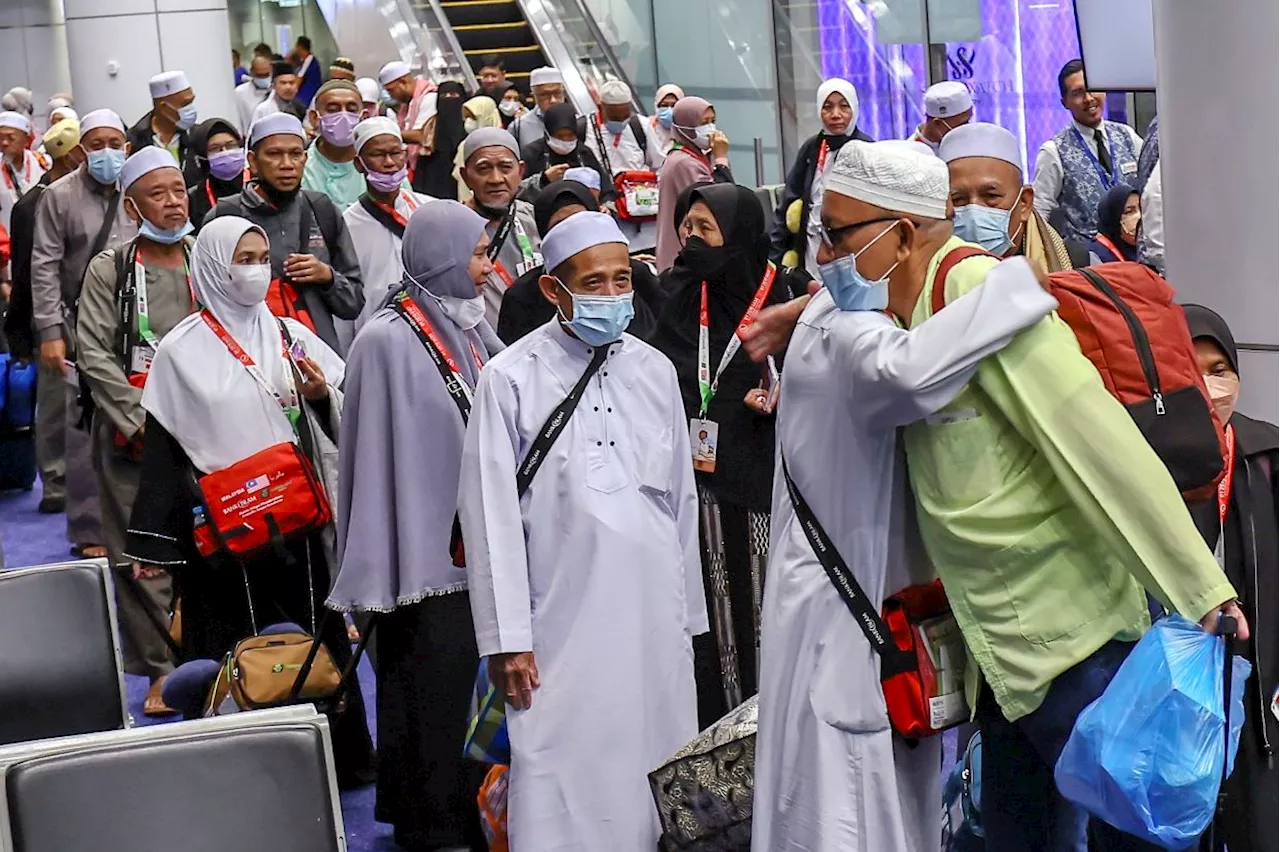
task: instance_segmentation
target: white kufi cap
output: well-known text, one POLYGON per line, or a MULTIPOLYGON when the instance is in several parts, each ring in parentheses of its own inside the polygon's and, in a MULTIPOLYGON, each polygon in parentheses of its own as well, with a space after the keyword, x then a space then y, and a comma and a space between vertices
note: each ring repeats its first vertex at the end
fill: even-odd
POLYGON ((355 83, 361 94, 362 101, 372 103, 377 103, 380 98, 380 86, 378 82, 372 78, 366 77, 356 79, 355 83))
POLYGON ((563 84, 563 77, 559 69, 552 67, 545 66, 534 69, 530 75, 530 85, 532 89, 542 85, 563 84))
POLYGON ((857 199, 890 211, 927 218, 945 219, 950 188, 947 166, 926 147, 916 143, 891 140, 869 143, 853 139, 841 148, 825 180, 824 191, 857 199))
POLYGON ((142 148, 138 152, 127 158, 121 172, 121 189, 126 192, 134 182, 143 176, 158 169, 171 168, 180 171, 179 164, 167 148, 152 145, 142 148))
POLYGON ((984 157, 1002 160, 1015 166, 1021 171, 1022 167, 1020 149, 1016 137, 1008 130, 998 125, 987 123, 971 123, 953 129, 943 139, 938 151, 938 156, 946 163, 969 157, 984 157))
POLYGON ((381 85, 384 86, 391 82, 402 78, 411 75, 412 71, 409 65, 402 61, 397 60, 386 63, 379 72, 378 79, 381 85))
POLYGON ((600 104, 610 105, 631 104, 631 89, 625 82, 618 80, 610 80, 601 85, 599 90, 600 104))
POLYGON ((112 110, 104 108, 91 111, 80 120, 80 128, 82 136, 97 128, 106 127, 118 130, 122 134, 126 133, 126 129, 119 115, 112 110))
POLYGON ((19 130, 29 135, 31 131, 31 126, 30 121, 27 116, 19 112, 13 111, 0 112, 0 127, 7 127, 19 130))
POLYGON ((184 71, 179 70, 163 72, 152 77, 149 82, 150 92, 152 99, 160 99, 191 88, 190 84, 184 71))
POLYGON ((598 191, 601 189, 601 179, 600 174, 596 169, 588 167, 574 167, 565 171, 563 179, 579 183, 591 189, 598 191))
POLYGON ((925 92, 924 98, 926 114, 931 117, 940 118, 951 117, 972 109, 973 105, 971 92, 965 84, 957 81, 945 81, 930 86, 925 92))
POLYGON ((383 116, 378 116, 363 120, 354 127, 354 147, 357 155, 367 142, 380 135, 390 135, 402 141, 402 134, 397 122, 383 116))
POLYGON ((306 143, 306 136, 301 122, 293 115, 282 112, 277 112, 263 117, 254 122, 250 129, 248 143, 250 148, 254 147, 259 141, 273 135, 286 134, 296 135, 306 143))
POLYGON ((615 221, 609 214, 596 212, 584 212, 565 219, 553 227, 542 240, 541 247, 546 271, 552 272, 564 262, 579 253, 594 246, 610 243, 628 244, 627 238, 623 235, 615 221))

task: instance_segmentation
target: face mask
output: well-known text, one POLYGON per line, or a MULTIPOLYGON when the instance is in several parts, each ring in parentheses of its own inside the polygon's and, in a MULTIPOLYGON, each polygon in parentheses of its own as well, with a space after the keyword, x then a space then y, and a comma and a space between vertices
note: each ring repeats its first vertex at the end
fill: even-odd
POLYGON ((1238 376, 1225 374, 1221 375, 1205 375, 1204 380, 1211 400, 1221 422, 1225 426, 1233 413, 1238 398, 1240 382, 1238 376))
POLYGON ((244 307, 252 307, 262 302, 266 297, 271 279, 271 268, 269 264, 234 264, 230 266, 228 295, 234 302, 244 307))
POLYGON ((160 244, 169 245, 175 244, 194 230, 190 222, 186 220, 179 228, 169 229, 162 229, 143 217, 135 201, 128 198, 124 200, 133 207, 133 214, 137 216, 140 222, 139 229, 140 236, 160 244))
POLYGON ((1122 234, 1131 238, 1136 237, 1138 227, 1141 217, 1141 213, 1137 211, 1129 214, 1123 214, 1120 219, 1120 226, 1122 234))
POLYGON ((366 170, 366 182, 373 191, 383 194, 388 194, 400 188, 408 173, 407 168, 403 167, 394 173, 383 173, 374 171, 365 164, 366 170))
POLYGON ((679 254, 685 266, 696 276, 705 280, 718 277, 730 258, 730 252, 723 246, 714 247, 709 245, 701 238, 697 236, 689 236, 679 254))
POLYGON ((272 79, 269 77, 253 77, 252 80, 255 87, 260 90, 267 90, 271 88, 272 79))
POLYGON ((361 121, 359 113, 344 112, 330 113, 321 116, 319 121, 321 134, 326 141, 337 147, 349 147, 354 145, 354 127, 361 121))
POLYGON ((518 101, 510 100, 501 100, 498 106, 500 112, 507 117, 513 117, 519 112, 520 104, 518 101))
POLYGON ((898 225, 897 221, 879 234, 858 253, 839 258, 819 267, 820 278, 838 308, 845 311, 884 310, 889 305, 888 278, 898 263, 894 263, 880 278, 873 281, 868 279, 859 272, 856 265, 856 258, 898 225))
POLYGON ((244 150, 240 148, 233 148, 212 154, 208 158, 210 174, 215 178, 221 180, 231 180, 242 174, 244 167, 244 150))
POLYGON ((198 123, 198 112, 195 100, 178 109, 178 117, 174 125, 180 130, 185 131, 190 129, 198 123))
POLYGON ((555 137, 548 137, 547 143, 551 151, 559 155, 567 155, 576 150, 578 144, 576 140, 568 141, 559 139, 555 137))
POLYGON ((1008 226, 1012 211, 989 207, 979 204, 969 204, 955 208, 953 226, 956 235, 967 242, 979 244, 985 250, 1001 257, 1014 246, 1008 235, 1008 226))
POLYGON ((673 122, 673 117, 674 107, 661 107, 657 109, 657 117, 660 124, 667 129, 671 129, 673 122))
POLYGON ((715 123, 699 125, 695 130, 695 136, 698 146, 704 151, 710 150, 711 146, 711 136, 717 129, 715 123))
POLYGON ((466 118, 464 121, 464 130, 468 135, 478 129, 478 121, 473 118, 466 118))
POLYGON ((605 121, 605 129, 612 135, 617 136, 621 134, 626 128, 629 122, 625 120, 623 121, 605 121))
POLYGON ((446 296, 437 296, 431 294, 444 314, 460 328, 467 330, 475 328, 485 318, 485 306, 483 297, 478 295, 468 299, 446 296))
POLYGON ((91 176, 99 183, 105 185, 115 183, 118 179, 126 158, 125 150, 120 149, 106 148, 100 150, 87 152, 87 168, 91 176))
POLYGON ((557 278, 558 285, 571 295, 573 318, 568 321, 557 306, 561 323, 567 327, 581 340, 589 346, 596 347, 615 342, 629 325, 634 315, 633 292, 615 296, 589 296, 574 294, 557 278))

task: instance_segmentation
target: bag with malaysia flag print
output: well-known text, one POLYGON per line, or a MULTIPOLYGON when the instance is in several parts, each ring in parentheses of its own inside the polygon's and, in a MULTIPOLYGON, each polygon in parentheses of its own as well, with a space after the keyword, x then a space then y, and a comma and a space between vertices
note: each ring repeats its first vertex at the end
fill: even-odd
POLYGON ((200 554, 207 557, 222 549, 238 557, 248 557, 299 536, 323 529, 332 521, 332 510, 312 463, 296 443, 283 442, 271 446, 222 470, 199 477, 198 484, 204 502, 204 514, 197 514, 195 521, 195 541, 200 554))

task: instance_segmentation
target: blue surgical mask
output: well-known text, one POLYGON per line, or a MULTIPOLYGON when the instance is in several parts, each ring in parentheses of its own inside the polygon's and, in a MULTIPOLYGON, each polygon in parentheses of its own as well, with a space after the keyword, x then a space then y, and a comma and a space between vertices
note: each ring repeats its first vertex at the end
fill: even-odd
POLYGON ((878 280, 869 280, 857 270, 856 258, 882 237, 894 229, 899 224, 895 221, 857 253, 836 259, 819 267, 819 275, 837 307, 844 311, 886 310, 889 304, 888 283, 889 276, 898 263, 894 263, 878 280))
POLYGON ((115 183, 118 179, 126 159, 126 155, 124 149, 105 148, 100 150, 87 152, 87 169, 90 175, 99 183, 105 185, 115 183))
POLYGON ((188 130, 195 126, 198 122, 198 112, 196 102, 194 101, 178 109, 178 117, 175 124, 178 129, 184 131, 188 130))
POLYGON ((178 228, 170 230, 160 229, 153 225, 150 221, 143 219, 139 231, 140 236, 160 244, 171 245, 178 242, 188 235, 194 231, 192 224, 188 221, 178 228))
POLYGON ((598 347, 617 341, 634 317, 633 292, 612 296, 590 296, 574 294, 557 278, 558 285, 571 295, 573 319, 565 319, 562 312, 557 308, 561 323, 571 330, 577 337, 589 346, 598 347))
POLYGON ((255 87, 261 90, 269 90, 272 85, 272 81, 271 77, 251 77, 252 80, 255 87))
POLYGON ((613 121, 605 121, 605 127, 609 133, 616 136, 621 134, 626 128, 629 122, 625 121, 613 121))
POLYGON ((969 204, 955 207, 953 225, 955 234, 965 241, 977 244, 987 251, 1002 256, 1014 246, 1008 234, 1008 225, 1012 211, 989 207, 979 204, 969 204))
POLYGON ((659 123, 666 129, 670 129, 673 124, 673 119, 674 107, 659 107, 656 112, 659 123))

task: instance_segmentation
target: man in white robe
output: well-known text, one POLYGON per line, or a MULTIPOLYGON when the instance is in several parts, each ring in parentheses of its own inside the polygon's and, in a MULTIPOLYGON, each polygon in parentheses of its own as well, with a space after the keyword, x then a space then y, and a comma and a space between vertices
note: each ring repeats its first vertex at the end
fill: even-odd
MULTIPOLYGON (((906 586, 929 582, 936 577, 918 542, 897 427, 927 416, 950 401, 962 389, 981 360, 1056 307, 1023 258, 1000 264, 972 294, 910 332, 887 317, 886 271, 850 257, 902 223, 945 225, 949 175, 943 161, 911 151, 889 185, 876 185, 855 171, 856 141, 842 148, 827 178, 822 216, 825 233, 835 237, 818 252, 825 288, 809 301, 788 347, 777 424, 779 449, 798 489, 873 604, 906 586), (871 288, 848 287, 849 267, 872 282, 871 288), (873 204, 902 217, 896 225, 871 212, 873 204)), ((762 617, 762 661, 752 849, 762 852, 935 852, 940 834, 939 736, 910 747, 891 730, 880 682, 880 660, 824 569, 796 516, 779 459, 775 477, 769 565, 762 617)), ((882 156, 889 160, 914 144, 888 141, 882 156)), ((902 258, 902 266, 924 272, 929 259, 902 258)))
POLYGON ((674 368, 659 352, 622 331, 630 320, 631 276, 626 240, 608 214, 587 212, 568 218, 551 230, 543 244, 547 271, 539 283, 560 315, 492 359, 481 374, 463 451, 459 502, 477 642, 498 690, 506 696, 511 749, 508 829, 511 852, 653 852, 660 830, 646 775, 698 733, 691 636, 708 631, 698 552, 697 503, 688 430, 674 368), (522 498, 517 492, 517 472, 549 417, 594 362, 598 367, 522 498))

